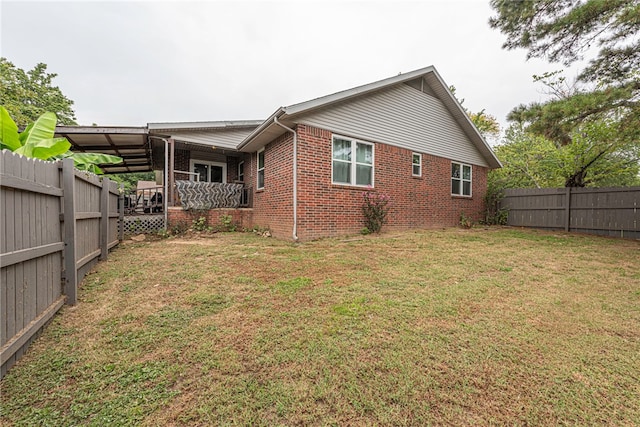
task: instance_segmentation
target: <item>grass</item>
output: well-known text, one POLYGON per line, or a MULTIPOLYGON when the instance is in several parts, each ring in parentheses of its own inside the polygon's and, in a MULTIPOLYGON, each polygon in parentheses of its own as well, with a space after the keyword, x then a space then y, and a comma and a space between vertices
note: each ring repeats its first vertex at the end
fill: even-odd
POLYGON ((398 233, 345 241, 325 240, 297 245, 247 234, 220 233, 209 239, 177 239, 122 245, 84 281, 77 307, 65 307, 23 358, 1 382, 1 425, 476 425, 501 424, 518 425, 640 425, 640 246, 639 242, 515 229, 461 229, 398 233))

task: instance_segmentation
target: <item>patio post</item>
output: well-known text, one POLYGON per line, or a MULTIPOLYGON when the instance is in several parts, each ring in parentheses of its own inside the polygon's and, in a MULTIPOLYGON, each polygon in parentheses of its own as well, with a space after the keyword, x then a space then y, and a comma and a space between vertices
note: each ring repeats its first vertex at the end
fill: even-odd
POLYGON ((169 170, 168 177, 169 193, 168 197, 169 201, 169 206, 175 206, 175 193, 174 184, 175 176, 174 178, 175 160, 175 141, 172 137, 168 139, 169 151, 169 170))

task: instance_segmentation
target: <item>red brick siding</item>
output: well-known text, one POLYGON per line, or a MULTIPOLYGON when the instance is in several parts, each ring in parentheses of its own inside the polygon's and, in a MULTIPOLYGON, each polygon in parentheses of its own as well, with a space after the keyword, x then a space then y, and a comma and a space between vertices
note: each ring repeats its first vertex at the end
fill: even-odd
MULTIPOLYGON (((457 197, 451 195, 451 160, 422 153, 422 177, 412 177, 412 151, 372 141, 367 141, 375 143, 374 191, 390 195, 391 207, 388 223, 382 230, 454 226, 458 224, 461 212, 477 221, 482 217, 483 199, 486 189, 487 168, 473 165, 472 176, 472 197, 457 197)), ((305 125, 298 125, 296 129, 298 136, 298 237, 302 240, 307 240, 358 233, 364 226, 362 210, 362 196, 366 188, 331 184, 331 160, 332 132, 305 125)), ((265 146, 265 184, 263 190, 256 191, 257 153, 241 154, 245 161, 245 186, 253 190, 253 211, 245 209, 214 209, 208 215, 210 225, 218 225, 221 216, 231 214, 239 225, 246 228, 256 226, 269 228, 274 236, 288 239, 292 238, 293 216, 292 199, 293 195, 292 134, 288 132, 265 146)), ((175 212, 169 210, 170 224, 184 220, 189 224, 201 215, 179 210, 175 212)), ((237 158, 228 159, 228 177, 230 183, 237 178, 237 158)))
MULTIPOLYGON (((472 197, 455 197, 450 194, 451 184, 450 180, 451 160, 439 157, 423 154, 422 177, 412 177, 412 151, 379 143, 375 143, 374 190, 389 195, 391 199, 391 208, 388 223, 384 229, 403 229, 458 225, 461 212, 477 220, 481 218, 483 206, 483 196, 486 190, 486 168, 473 165, 472 197)), ((300 124, 297 128, 298 136, 298 236, 303 240, 357 233, 364 226, 361 208, 364 188, 331 184, 331 154, 332 132, 300 124)))
POLYGON ((268 144, 265 149, 264 190, 256 190, 257 153, 252 153, 250 158, 245 159, 245 185, 253 189, 253 206, 254 210, 253 221, 255 226, 269 228, 275 237, 286 238, 291 238, 292 234, 293 220, 292 198, 293 178, 292 170, 293 166, 292 143, 293 137, 291 133, 287 132, 268 144))
POLYGON ((233 223, 236 227, 249 229, 253 227, 253 209, 213 209, 205 211, 186 211, 179 207, 170 207, 167 212, 168 230, 172 230, 175 227, 182 229, 188 228, 192 225, 194 220, 198 220, 202 215, 206 216, 208 226, 215 228, 221 225, 221 218, 228 215, 232 216, 233 223))

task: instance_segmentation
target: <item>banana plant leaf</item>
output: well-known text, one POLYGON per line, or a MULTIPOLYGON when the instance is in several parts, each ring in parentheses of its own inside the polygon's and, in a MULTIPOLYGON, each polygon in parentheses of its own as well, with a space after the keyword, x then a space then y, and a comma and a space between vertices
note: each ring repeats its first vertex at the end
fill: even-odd
POLYGON ((28 126, 25 132, 27 132, 27 136, 22 145, 32 144, 36 146, 38 141, 52 139, 54 136, 57 120, 56 113, 51 112, 44 113, 34 122, 32 126, 28 126))
POLYGON ((19 135, 20 144, 23 145, 24 145, 25 141, 29 135, 34 124, 34 122, 32 122, 27 125, 27 126, 19 135))
POLYGON ((15 123, 4 106, 0 106, 0 149, 6 148, 12 151, 18 149, 21 145, 19 138, 18 129, 15 123))
POLYGON ((62 137, 52 138, 38 141, 36 145, 25 145, 14 151, 18 154, 21 154, 26 156, 43 160, 48 160, 67 152, 71 146, 67 139, 62 137))
POLYGON ((97 174, 102 174, 103 172, 98 165, 105 164, 118 164, 123 162, 122 158, 117 156, 99 153, 73 153, 70 157, 74 159, 75 167, 80 170, 87 171, 97 174))
POLYGON ((45 160, 65 152, 70 148, 70 144, 63 138, 54 138, 55 130, 57 119, 55 113, 50 112, 46 112, 39 117, 33 124, 29 126, 22 133, 20 137, 23 146, 14 151, 25 156, 45 160))

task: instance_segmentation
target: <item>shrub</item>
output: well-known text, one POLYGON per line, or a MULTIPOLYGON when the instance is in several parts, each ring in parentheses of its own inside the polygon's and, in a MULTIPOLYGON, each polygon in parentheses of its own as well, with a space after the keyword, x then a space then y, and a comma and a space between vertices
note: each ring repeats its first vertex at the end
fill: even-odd
POLYGON ((464 212, 461 212, 460 217, 459 223, 461 227, 466 228, 470 228, 473 226, 473 222, 471 218, 467 216, 466 215, 464 212))
POLYGON ((207 217, 205 216, 201 216, 198 218, 193 220, 192 223, 191 230, 194 231, 198 232, 209 231, 210 227, 208 225, 207 217))
POLYGON ((222 231, 233 232, 237 231, 237 227, 236 225, 233 221, 233 217, 230 215, 222 215, 220 219, 220 227, 222 231))
POLYGON ((506 225, 508 216, 508 211, 500 208, 500 203, 504 196, 504 188, 495 184, 489 183, 488 189, 484 199, 485 209, 483 223, 487 225, 506 225))
POLYGON ((370 232, 380 233, 382 227, 387 221, 387 217, 390 207, 389 208, 390 197, 385 194, 380 194, 372 191, 363 192, 363 204, 362 206, 364 217, 365 228, 370 232))

